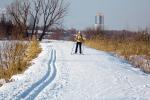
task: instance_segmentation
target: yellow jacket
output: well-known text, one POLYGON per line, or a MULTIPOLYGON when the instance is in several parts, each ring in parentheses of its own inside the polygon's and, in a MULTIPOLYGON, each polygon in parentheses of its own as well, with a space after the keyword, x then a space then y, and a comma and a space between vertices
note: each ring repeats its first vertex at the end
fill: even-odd
POLYGON ((84 42, 85 38, 80 34, 78 33, 75 37, 75 41, 78 42, 84 42))

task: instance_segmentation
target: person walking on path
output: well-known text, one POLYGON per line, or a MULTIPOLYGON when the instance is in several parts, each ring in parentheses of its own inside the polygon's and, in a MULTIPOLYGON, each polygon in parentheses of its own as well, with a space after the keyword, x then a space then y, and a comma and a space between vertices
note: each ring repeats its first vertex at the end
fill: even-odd
POLYGON ((78 51, 78 46, 79 48, 79 53, 82 54, 83 53, 82 48, 82 44, 85 40, 85 39, 81 33, 80 34, 80 30, 75 37, 76 44, 75 53, 75 55, 78 51))

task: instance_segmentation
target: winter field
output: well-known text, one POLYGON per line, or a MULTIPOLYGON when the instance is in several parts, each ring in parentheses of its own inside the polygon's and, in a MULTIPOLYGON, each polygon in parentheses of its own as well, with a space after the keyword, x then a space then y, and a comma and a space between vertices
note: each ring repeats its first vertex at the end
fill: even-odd
POLYGON ((118 58, 111 54, 106 52, 100 51, 90 48, 84 46, 84 55, 76 54, 71 54, 72 49, 74 44, 73 42, 63 41, 50 41, 44 40, 46 41, 41 42, 42 51, 37 58, 32 61, 32 65, 22 74, 16 75, 12 77, 13 82, 4 84, 0 89, 0 100, 34 100, 32 99, 39 100, 150 100, 150 75, 144 73, 138 69, 135 68, 126 61, 118 58))

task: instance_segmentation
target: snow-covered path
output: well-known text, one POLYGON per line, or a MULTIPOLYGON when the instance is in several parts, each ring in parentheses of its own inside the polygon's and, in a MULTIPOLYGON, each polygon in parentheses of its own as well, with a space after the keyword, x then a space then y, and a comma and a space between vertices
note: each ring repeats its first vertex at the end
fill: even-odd
POLYGON ((50 41, 45 41, 41 43, 43 50, 39 57, 33 61, 35 63, 22 75, 13 76, 17 80, 14 82, 6 84, 0 88, 0 100, 24 99, 29 100, 34 100, 32 99, 39 100, 150 100, 150 75, 146 74, 142 72, 138 69, 134 68, 129 64, 125 61, 118 58, 108 53, 85 47, 84 51, 84 55, 70 55, 73 44, 72 42, 62 41, 56 41, 48 42, 50 41))

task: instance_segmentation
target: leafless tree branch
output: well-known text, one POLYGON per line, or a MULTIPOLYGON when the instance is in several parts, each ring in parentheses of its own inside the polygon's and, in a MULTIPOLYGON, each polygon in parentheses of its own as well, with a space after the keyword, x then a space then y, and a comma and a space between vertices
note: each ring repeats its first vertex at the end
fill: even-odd
POLYGON ((43 18, 43 23, 44 21, 43 26, 43 32, 39 39, 41 41, 44 35, 45 35, 45 31, 47 30, 54 25, 58 24, 57 25, 61 24, 61 21, 65 16, 67 12, 67 9, 69 5, 68 5, 63 1, 65 0, 43 0, 42 4, 43 18))

